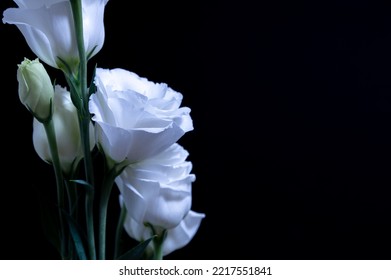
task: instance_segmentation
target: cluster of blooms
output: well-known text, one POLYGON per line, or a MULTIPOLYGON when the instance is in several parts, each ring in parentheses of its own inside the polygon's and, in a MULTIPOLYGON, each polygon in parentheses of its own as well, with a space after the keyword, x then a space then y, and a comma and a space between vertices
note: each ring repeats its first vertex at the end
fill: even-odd
POLYGON ((205 215, 191 210, 192 198, 191 188, 196 176, 191 174, 192 164, 186 160, 188 152, 176 142, 187 132, 193 130, 189 107, 181 107, 182 95, 163 83, 155 83, 124 69, 96 69, 89 87, 86 86, 86 62, 101 50, 105 36, 103 18, 107 0, 14 0, 18 7, 6 9, 2 22, 16 25, 22 33, 28 45, 38 58, 34 60, 25 59, 18 67, 17 73, 20 100, 33 115, 33 144, 38 155, 45 161, 53 165, 56 172, 60 223, 63 227, 60 236, 63 243, 73 239, 73 250, 68 249, 70 244, 61 246, 62 258, 96 258, 94 237, 99 237, 99 258, 105 259, 105 232, 107 203, 112 183, 116 184, 120 192, 119 202, 124 214, 121 224, 129 236, 143 244, 158 259, 186 245, 196 233, 205 215), (91 152, 94 148, 104 155, 106 167, 106 183, 102 182, 99 227, 93 225, 93 213, 88 211, 94 201, 89 190, 101 187, 91 179, 91 152), (84 185, 86 208, 75 212, 86 211, 83 219, 77 219, 72 209, 72 184, 84 185), (70 90, 59 85, 53 85, 41 61, 64 72, 70 90), (72 222, 86 221, 85 232, 87 242, 80 242, 79 237, 84 235, 76 232, 72 222), (84 162, 84 172, 77 172, 81 162, 84 162), (86 178, 77 178, 81 173, 86 178), (69 195, 67 201, 64 196, 69 195))

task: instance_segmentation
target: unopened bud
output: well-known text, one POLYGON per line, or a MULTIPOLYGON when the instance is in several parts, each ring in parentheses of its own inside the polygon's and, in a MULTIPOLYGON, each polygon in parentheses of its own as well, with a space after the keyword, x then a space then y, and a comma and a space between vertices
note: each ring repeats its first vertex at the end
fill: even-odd
POLYGON ((18 65, 17 76, 19 84, 19 96, 20 100, 32 113, 38 120, 42 121, 48 119, 51 115, 51 105, 54 94, 54 89, 50 78, 43 65, 36 59, 32 61, 25 58, 23 62, 18 65))

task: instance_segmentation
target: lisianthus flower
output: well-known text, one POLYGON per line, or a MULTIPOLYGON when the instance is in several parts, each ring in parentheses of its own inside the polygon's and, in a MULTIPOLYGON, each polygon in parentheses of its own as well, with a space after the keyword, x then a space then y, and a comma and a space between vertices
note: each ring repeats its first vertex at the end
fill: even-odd
POLYGON ((192 121, 189 107, 180 107, 183 96, 163 83, 154 83, 131 72, 121 69, 110 70, 98 68, 96 72, 95 83, 98 91, 90 97, 89 109, 95 124, 97 142, 107 157, 116 162, 128 161, 132 163, 138 162, 160 153, 177 141, 187 132, 193 129, 192 121))
POLYGON ((164 242, 163 254, 167 254, 186 245, 192 239, 199 227, 204 214, 194 212, 190 210, 192 197, 191 192, 192 184, 195 179, 194 174, 190 174, 192 167, 191 162, 185 160, 189 153, 176 143, 155 156, 140 162, 127 166, 123 172, 117 177, 115 182, 119 188, 121 194, 123 207, 126 207, 127 213, 125 228, 129 235, 133 238, 140 241, 148 238, 152 236, 151 227, 159 234, 164 230, 167 230, 167 236, 164 242))
POLYGON ((179 144, 174 144, 159 154, 146 160, 127 166, 121 174, 117 177, 115 181, 120 191, 124 198, 124 203, 130 216, 139 223, 148 223, 161 228, 168 229, 176 227, 191 209, 191 193, 192 183, 195 179, 195 174, 190 174, 192 167, 191 162, 185 160, 188 154, 179 144))
MULTIPOLYGON (((192 211, 189 211, 187 215, 183 218, 179 225, 174 228, 167 230, 167 235, 163 242, 163 257, 187 245, 193 238, 197 232, 200 226, 202 220, 205 216, 205 214, 192 211)), ((148 239, 153 236, 153 234, 150 227, 144 224, 136 222, 130 215, 127 215, 124 224, 124 228, 128 235, 134 239, 138 241, 143 241, 148 239)), ((162 230, 163 229, 155 228, 157 234, 161 234, 162 230)), ((154 247, 154 245, 152 241, 148 246, 154 247)))
MULTIPOLYGON (((54 124, 58 149, 58 151, 63 172, 67 174, 71 171, 71 168, 81 160, 83 156, 82 145, 80 135, 78 117, 76 108, 71 101, 70 94, 65 88, 57 85, 55 88, 55 93, 53 101, 53 111, 52 120, 54 124)), ((44 125, 34 118, 33 125, 33 143, 35 150, 41 159, 51 164, 52 159, 45 130, 44 125)), ((92 123, 90 125, 90 144, 91 150, 94 146, 94 129, 92 123)))
MULTIPOLYGON (((3 15, 3 23, 15 24, 19 28, 32 51, 37 55, 39 59, 51 66, 57 68, 64 68, 64 62, 72 69, 78 66, 79 57, 71 5, 69 0, 13 0, 19 7, 6 9, 3 15)), ((82 7, 84 42, 86 54, 91 57, 100 51, 103 45, 105 36, 103 19, 105 6, 108 0, 82 0, 82 7)))

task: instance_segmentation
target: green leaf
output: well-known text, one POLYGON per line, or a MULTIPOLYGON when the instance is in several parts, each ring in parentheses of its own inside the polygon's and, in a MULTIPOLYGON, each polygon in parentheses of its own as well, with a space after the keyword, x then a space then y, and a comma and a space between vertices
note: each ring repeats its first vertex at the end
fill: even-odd
POLYGON ((142 242, 141 242, 130 250, 122 255, 117 259, 121 260, 138 260, 142 259, 143 254, 148 245, 156 236, 154 236, 142 242))
POLYGON ((76 183, 85 187, 87 191, 93 191, 94 189, 93 185, 89 184, 88 182, 84 180, 79 180, 80 179, 76 180, 70 180, 70 182, 72 182, 76 183))
POLYGON ((74 243, 75 247, 78 256, 80 260, 85 260, 87 259, 82 239, 81 237, 79 228, 77 224, 71 216, 69 216, 64 210, 63 215, 68 223, 68 224, 72 239, 74 243))

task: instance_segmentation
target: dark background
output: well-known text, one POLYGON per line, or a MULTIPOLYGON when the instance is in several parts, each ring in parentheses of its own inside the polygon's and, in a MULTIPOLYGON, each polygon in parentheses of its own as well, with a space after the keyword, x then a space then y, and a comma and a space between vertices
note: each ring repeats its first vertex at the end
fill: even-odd
MULTIPOLYGON (((391 132, 391 3, 372 1, 272 1, 270 5, 223 1, 208 2, 132 1, 126 8, 122 2, 110 0, 105 13, 106 39, 103 49, 92 61, 105 68, 123 67, 155 82, 165 82, 184 95, 183 105, 191 108, 195 128, 179 141, 190 153, 197 179, 193 186, 193 210, 207 213, 195 238, 185 247, 169 255, 166 259, 391 259, 391 132)), ((32 146, 31 116, 18 100, 15 66, 25 58, 35 59, 15 25, 0 25, 2 53, 2 156, 0 204, 0 259, 48 259, 58 257, 43 235, 39 217, 38 190, 48 190, 54 186, 51 168, 39 159, 32 146)), ((0 1, 1 11, 14 5, 12 1, 0 1)), ((60 82, 61 72, 48 69, 60 82)))

